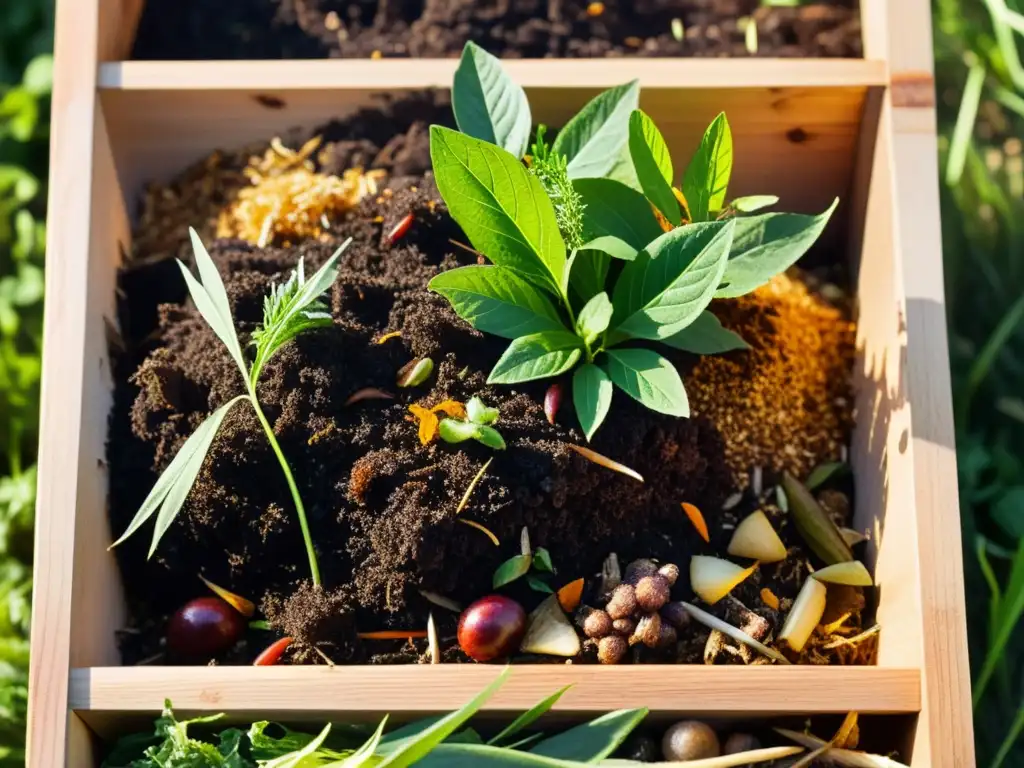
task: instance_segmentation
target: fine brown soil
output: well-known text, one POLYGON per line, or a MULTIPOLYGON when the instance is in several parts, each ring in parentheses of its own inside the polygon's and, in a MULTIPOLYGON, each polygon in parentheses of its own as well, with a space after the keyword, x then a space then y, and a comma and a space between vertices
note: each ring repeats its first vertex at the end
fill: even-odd
MULTIPOLYGON (((778 630, 781 613, 765 606, 759 591, 767 585, 787 605, 808 573, 807 557, 788 517, 775 503, 774 482, 783 469, 804 476, 814 465, 839 458, 851 425, 849 375, 853 346, 853 325, 804 280, 784 277, 746 298, 711 305, 725 324, 745 335, 753 349, 704 359, 662 348, 683 373, 695 411, 691 419, 674 419, 646 410, 620 392, 591 447, 641 472, 644 484, 586 461, 567 446, 584 443, 568 398, 551 426, 540 407, 548 382, 488 387, 485 377, 508 342, 476 332, 424 286, 437 272, 477 261, 476 255, 452 244, 466 239, 447 214, 430 177, 425 125, 444 110, 426 99, 362 113, 319 130, 326 140, 315 161, 319 173, 342 173, 359 156, 390 174, 387 186, 306 242, 259 247, 242 240, 204 238, 223 277, 243 345, 261 320, 263 296, 304 258, 307 274, 322 263, 345 237, 353 237, 327 299, 335 323, 291 341, 267 364, 257 393, 298 481, 319 556, 324 589, 312 589, 297 519, 283 476, 252 409, 243 402, 229 413, 187 503, 149 562, 146 558, 150 525, 118 549, 133 618, 122 643, 127 664, 160 657, 165 618, 188 599, 204 594, 199 574, 256 601, 276 631, 298 638, 287 658, 297 662, 349 662, 413 661, 422 657, 425 642, 360 641, 356 631, 423 629, 430 609, 439 621, 445 660, 466 660, 453 641, 456 615, 427 602, 420 590, 441 594, 464 605, 486 593, 495 567, 517 552, 524 525, 534 545, 549 548, 557 571, 553 586, 587 576, 586 602, 594 603, 601 563, 612 550, 624 565, 637 556, 678 563, 684 572, 676 587, 677 599, 690 599, 686 570, 692 553, 723 554, 735 523, 755 507, 766 510, 792 553, 785 563, 760 569, 734 595, 778 630), (496 453, 476 443, 420 445, 408 405, 469 400, 474 394, 501 411, 497 426, 509 447, 496 453), (396 371, 416 357, 432 357, 436 372, 420 387, 396 389, 396 371), (681 513, 681 500, 703 509, 712 533, 708 546, 681 513), (369 386, 392 392, 396 399, 344 403, 355 392, 369 386), (491 456, 493 460, 460 516, 455 510, 473 477, 491 456), (415 220, 407 234, 391 246, 385 236, 410 212, 415 220), (499 538, 499 548, 460 518, 484 525, 499 538)), ((212 410, 244 390, 236 366, 187 297, 171 256, 183 253, 165 223, 162 237, 140 237, 121 277, 121 338, 108 452, 112 529, 122 531, 184 440, 212 410)), ((235 152, 199 165, 166 189, 153 191, 143 220, 150 236, 173 211, 188 211, 208 233, 236 191, 211 180, 237 176, 242 156, 235 152), (209 189, 208 211, 200 213, 188 189, 195 182, 209 189), (179 204, 162 210, 153 201, 170 199, 179 204)), ((693 625, 665 660, 702 661, 709 632, 693 625)), ((222 662, 247 663, 274 636, 256 630, 222 662)), ((518 582, 505 591, 531 608, 542 598, 518 582)), ((830 508, 847 523, 849 499, 836 492, 830 508)), ((714 653, 716 663, 743 663, 743 654, 714 653)), ((852 661, 810 650, 804 661, 852 661)), ((726 600, 715 611, 728 618, 740 608, 726 600)), ((853 594, 854 628, 864 598, 853 594)))
POLYGON ((457 56, 469 40, 498 55, 509 58, 639 56, 747 56, 860 57, 861 53, 860 23, 856 0, 831 0, 788 7, 770 7, 757 0, 432 0, 217 0, 147 0, 132 55, 138 59, 277 59, 457 56), (749 24, 756 26, 756 35, 747 32, 749 24))

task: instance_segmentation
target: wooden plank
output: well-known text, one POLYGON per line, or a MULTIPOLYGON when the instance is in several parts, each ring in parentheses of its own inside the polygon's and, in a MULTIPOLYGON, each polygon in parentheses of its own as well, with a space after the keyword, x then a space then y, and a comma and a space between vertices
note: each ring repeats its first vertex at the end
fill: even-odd
MULTIPOLYGON (((504 66, 514 80, 525 87, 567 86, 585 88, 604 88, 638 78, 645 89, 692 87, 710 88, 763 87, 828 87, 882 85, 887 81, 885 62, 855 59, 681 59, 621 58, 611 63, 604 59, 532 60, 505 60, 504 66)), ((329 60, 180 62, 138 61, 104 63, 100 66, 99 88, 119 90, 237 90, 252 89, 309 90, 351 87, 383 90, 450 87, 458 59, 335 59, 329 60)))

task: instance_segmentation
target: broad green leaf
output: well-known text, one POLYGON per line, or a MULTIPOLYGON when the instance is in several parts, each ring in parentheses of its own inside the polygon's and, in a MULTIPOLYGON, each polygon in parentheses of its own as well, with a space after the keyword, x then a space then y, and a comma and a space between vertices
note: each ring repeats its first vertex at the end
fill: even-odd
POLYGON ((512 270, 559 295, 566 264, 565 246, 559 231, 554 208, 540 181, 528 171, 517 158, 495 146, 437 125, 431 127, 431 158, 437 186, 453 217, 463 230, 473 246, 495 264, 512 270))
POLYGON ((509 384, 556 376, 572 368, 581 356, 583 343, 579 337, 567 331, 549 331, 519 338, 513 341, 496 364, 488 379, 488 383, 509 384))
POLYGON ((504 562, 495 570, 492 580, 492 586, 495 590, 514 581, 528 573, 532 564, 532 555, 528 554, 525 555, 521 554, 515 556, 504 562))
POLYGON ((600 761, 612 754, 647 715, 649 709, 641 708, 629 710, 621 710, 609 713, 544 740, 531 749, 530 753, 560 760, 575 761, 586 763, 600 761))
POLYGON ((606 292, 602 291, 594 296, 588 301, 579 314, 576 321, 576 333, 585 340, 587 344, 591 344, 607 330, 613 314, 613 306, 606 292))
POLYGON ((663 137, 651 118, 640 110, 634 110, 630 117, 629 132, 629 149, 641 188, 646 196, 672 224, 678 226, 682 221, 679 204, 672 189, 673 168, 670 154, 663 137))
POLYGON ((774 195, 754 195, 737 198, 731 202, 731 206, 741 213, 750 213, 776 204, 780 199, 774 195))
POLYGON ((629 83, 606 90, 587 103, 559 132, 553 144, 552 151, 565 156, 569 160, 568 169, 569 177, 573 179, 606 177, 615 166, 628 140, 630 114, 638 105, 640 87, 637 79, 629 83))
MULTIPOLYGON (((179 452, 184 453, 195 440, 194 449, 190 451, 176 476, 171 483, 160 505, 160 509, 156 519, 150 548, 147 557, 152 557, 160 540, 181 509, 200 471, 214 439, 224 418, 235 403, 248 399, 248 396, 238 396, 213 412, 196 430, 188 439, 179 452)), ((165 472, 170 472, 179 455, 175 455, 175 459, 165 472)))
POLYGON ((607 416, 613 396, 613 384, 605 371, 592 363, 586 363, 576 370, 573 377, 573 400, 577 416, 588 442, 607 416))
POLYGON ((185 442, 156 482, 131 522, 120 538, 110 545, 112 549, 122 543, 129 537, 156 512, 173 488, 183 476, 192 458, 197 452, 201 452, 204 457, 223 418, 234 404, 247 397, 240 395, 219 408, 210 415, 185 442))
POLYGON ((429 289, 446 297, 458 315, 480 331, 511 339, 547 330, 565 329, 557 310, 545 293, 512 270, 496 266, 479 265, 462 267, 441 273, 430 281, 429 289))
POLYGON ((576 253, 571 263, 570 279, 569 284, 571 289, 580 299, 578 305, 582 305, 590 298, 603 290, 611 264, 611 256, 600 250, 581 250, 576 253))
POLYGON ((531 725, 550 710, 557 702, 572 686, 568 685, 543 700, 530 709, 518 716, 512 723, 505 727, 502 731, 487 742, 488 745, 495 745, 507 740, 531 725))
POLYGON ((532 125, 529 104, 524 90, 509 77, 498 58, 487 52, 472 42, 467 42, 454 77, 452 95, 452 106, 458 128, 464 133, 500 147, 520 159, 525 154, 532 125))
MULTIPOLYGON (((428 727, 416 734, 400 741, 389 743, 385 759, 379 763, 377 768, 405 768, 425 757, 436 747, 474 715, 487 700, 498 690, 508 677, 509 671, 507 667, 490 685, 459 710, 435 721, 428 727)), ((380 746, 377 751, 379 757, 382 753, 380 746)), ((474 745, 460 745, 466 747, 474 745)))
POLYGON ((668 360, 655 352, 644 349, 615 349, 607 351, 606 371, 615 385, 646 407, 657 412, 678 417, 689 417, 688 399, 681 379, 677 371, 668 360))
POLYGON ((717 298, 732 298, 751 292, 791 266, 810 248, 820 235, 839 202, 838 197, 826 211, 816 216, 787 213, 772 213, 733 219, 736 228, 729 259, 722 281, 723 285, 715 294, 717 298))
POLYGON ((674 348, 700 355, 717 354, 737 350, 749 349, 749 345, 736 333, 723 327, 717 317, 708 310, 704 310, 691 324, 669 337, 661 340, 665 344, 674 348))
POLYGON ((731 131, 725 113, 720 113, 712 122, 706 131, 697 152, 686 169, 682 182, 682 191, 689 209, 692 222, 707 221, 711 215, 724 207, 733 161, 733 148, 731 131))
POLYGON ((305 759, 311 757, 320 747, 327 737, 331 729, 332 724, 328 723, 317 736, 302 748, 289 754, 284 755, 263 763, 262 768, 302 768, 310 763, 305 759))
POLYGON ((467 440, 476 438, 478 434, 479 425, 468 422, 450 418, 446 418, 441 420, 438 426, 438 432, 442 440, 451 444, 455 444, 463 442, 467 440))
POLYGON ((662 234, 662 229, 654 215, 651 205, 643 194, 620 182, 605 178, 579 179, 572 184, 585 204, 583 234, 584 247, 603 251, 616 258, 631 261, 636 257, 636 253, 662 234))
POLYGON ((682 226, 664 234, 639 253, 635 260, 626 264, 616 283, 613 296, 616 336, 620 335, 657 340, 668 338, 692 323, 706 308, 712 299, 724 273, 733 237, 735 222, 729 221, 682 226))

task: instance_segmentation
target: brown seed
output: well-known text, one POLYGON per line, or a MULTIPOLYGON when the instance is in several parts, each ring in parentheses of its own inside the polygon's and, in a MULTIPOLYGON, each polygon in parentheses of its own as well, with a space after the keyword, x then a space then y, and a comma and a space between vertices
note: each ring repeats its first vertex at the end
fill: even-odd
POLYGON ((678 640, 677 630, 666 622, 661 622, 660 627, 660 634, 658 644, 658 648, 668 648, 675 645, 678 640))
POLYGON ((632 635, 636 628, 636 622, 631 618, 624 618, 613 621, 612 626, 613 631, 617 634, 627 637, 632 635))
POLYGON ((634 588, 628 584, 620 584, 613 592, 606 608, 607 613, 613 620, 630 617, 637 609, 637 602, 634 588))
POLYGON ((723 755, 731 755, 761 749, 762 745, 761 741, 753 735, 742 733, 733 733, 726 741, 723 748, 723 755))
POLYGON ((630 645, 635 645, 641 642, 648 647, 653 648, 657 647, 661 638, 661 629, 662 623, 659 614, 655 613, 642 617, 638 623, 635 631, 629 641, 630 645))
POLYGON ((601 638, 612 633, 612 620, 606 612, 601 610, 594 610, 585 619, 583 628, 584 632, 588 637, 595 638, 601 638))
POLYGON ((628 644, 625 639, 616 635, 610 635, 602 638, 598 643, 598 659, 601 664, 618 664, 624 657, 628 649, 628 644))
POLYGON ((663 619, 678 629, 684 629, 690 624, 690 615, 679 601, 666 604, 661 610, 660 613, 663 619))
POLYGON ((664 577, 668 582, 669 586, 674 586, 679 576, 680 571, 677 565, 670 563, 662 566, 657 572, 664 577))
POLYGON ((705 723, 691 720, 677 723, 669 728, 664 735, 662 743, 663 758, 667 761, 688 761, 714 758, 720 756, 720 747, 718 739, 714 731, 705 723))
POLYGON ((649 559, 643 558, 632 561, 627 567, 624 576, 623 581, 628 584, 635 586, 644 577, 653 575, 658 572, 658 565, 649 559))
POLYGON ((637 603, 642 610, 649 612, 659 611, 670 599, 670 586, 668 580, 659 573, 652 576, 646 576, 637 583, 635 593, 637 603))

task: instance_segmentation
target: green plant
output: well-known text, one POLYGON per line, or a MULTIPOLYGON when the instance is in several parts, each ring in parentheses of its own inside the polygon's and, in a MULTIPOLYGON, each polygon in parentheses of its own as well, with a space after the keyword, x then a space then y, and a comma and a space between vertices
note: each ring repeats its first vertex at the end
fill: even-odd
POLYGON ((505 74, 498 60, 471 44, 467 46, 454 82, 453 104, 460 131, 431 127, 431 156, 438 187, 452 215, 476 249, 493 263, 450 270, 435 277, 429 287, 447 298, 457 313, 477 329, 512 340, 490 374, 490 383, 510 384, 561 375, 574 369, 573 400, 580 423, 589 440, 607 415, 615 386, 652 410, 679 417, 690 415, 686 393, 678 372, 664 356, 645 346, 621 348, 623 344, 657 342, 700 355, 742 349, 746 344, 706 310, 712 299, 738 296, 752 291, 795 262, 817 239, 835 207, 815 217, 783 213, 744 215, 776 200, 768 195, 725 202, 732 163, 732 136, 724 114, 715 119, 682 177, 682 191, 674 190, 672 161, 662 136, 650 118, 636 108, 639 90, 635 82, 602 93, 585 106, 548 146, 541 126, 528 167, 521 160, 529 136, 530 115, 525 93, 505 74))
POLYGON ((447 443, 456 444, 473 439, 488 447, 497 450, 504 450, 506 445, 502 435, 492 425, 497 422, 500 414, 497 408, 487 407, 479 397, 473 397, 466 404, 466 419, 450 417, 441 420, 438 426, 438 435, 447 443))
POLYGON ((193 301, 206 322, 225 346, 241 372, 247 391, 218 408, 198 427, 181 448, 158 480, 124 533, 112 546, 116 546, 128 538, 159 509, 149 552, 151 557, 161 538, 182 508, 224 418, 233 406, 243 400, 250 403, 279 462, 294 502, 307 552, 313 584, 320 585, 319 567, 304 508, 293 474, 258 400, 256 389, 263 367, 282 346, 302 333, 332 324, 331 316, 319 298, 332 284, 336 276, 335 264, 350 242, 346 241, 310 279, 306 279, 301 259, 288 281, 273 288, 264 301, 263 323, 252 335, 251 345, 255 348, 253 363, 247 364, 235 330, 227 294, 215 265, 195 231, 190 230, 200 281, 196 279, 184 264, 179 264, 193 301))
POLYGON ((548 550, 542 547, 531 548, 528 530, 524 528, 521 537, 521 553, 503 562, 495 571, 492 578, 492 588, 497 589, 507 585, 525 576, 528 586, 535 591, 550 594, 555 593, 548 582, 548 578, 557 573, 548 550))

